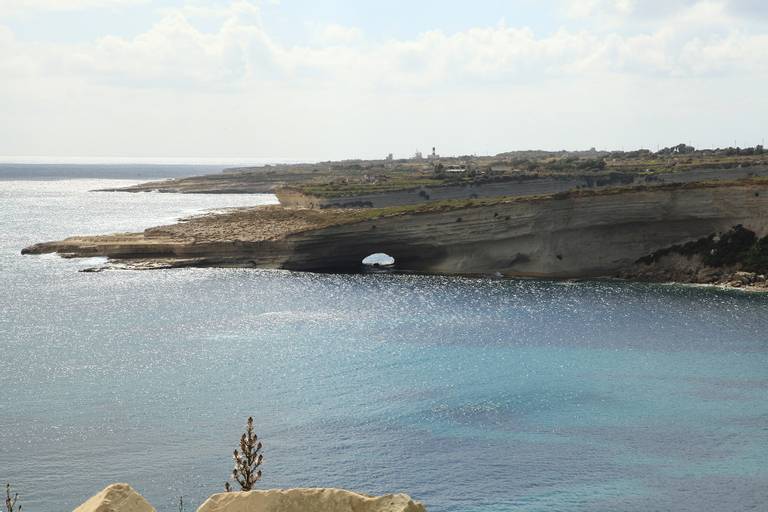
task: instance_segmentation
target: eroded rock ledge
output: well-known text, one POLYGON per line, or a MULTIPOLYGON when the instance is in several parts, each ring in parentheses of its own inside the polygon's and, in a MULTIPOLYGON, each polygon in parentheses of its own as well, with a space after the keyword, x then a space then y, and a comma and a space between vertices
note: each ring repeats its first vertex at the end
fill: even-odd
POLYGON ((768 180, 754 179, 745 181, 615 189, 596 192, 575 192, 536 197, 496 198, 481 200, 435 202, 428 205, 356 210, 296 210, 273 207, 252 208, 194 218, 172 225, 148 229, 141 233, 79 237, 33 245, 23 250, 25 254, 57 253, 71 257, 103 256, 137 269, 143 266, 235 266, 314 271, 359 272, 363 257, 381 251, 396 258, 396 268, 403 271, 564 278, 613 277, 635 266, 638 259, 661 249, 729 230, 739 224, 761 237, 768 234, 768 180))

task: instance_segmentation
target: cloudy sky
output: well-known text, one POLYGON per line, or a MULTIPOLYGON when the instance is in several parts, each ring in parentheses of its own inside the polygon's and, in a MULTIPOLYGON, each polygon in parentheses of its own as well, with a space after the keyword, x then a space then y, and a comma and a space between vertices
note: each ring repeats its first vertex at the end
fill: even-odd
POLYGON ((0 0, 0 155, 222 158, 273 157, 303 159, 404 156, 436 146, 442 154, 493 153, 514 149, 647 148, 685 142, 700 146, 755 145, 768 136, 768 0, 241 0, 237 1, 61 0, 0 0))

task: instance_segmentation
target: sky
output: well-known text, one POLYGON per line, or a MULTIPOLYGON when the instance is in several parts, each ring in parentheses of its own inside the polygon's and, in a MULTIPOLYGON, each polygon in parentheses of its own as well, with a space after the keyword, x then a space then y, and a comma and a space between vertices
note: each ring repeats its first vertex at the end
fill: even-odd
POLYGON ((382 157, 391 152, 401 158, 436 147, 444 155, 489 154, 522 149, 654 149, 683 142, 699 147, 760 145, 768 136, 768 0, 311 0, 161 1, 139 0, 0 0, 0 155, 6 160, 18 157, 120 157, 126 159, 270 159, 311 160, 382 157))

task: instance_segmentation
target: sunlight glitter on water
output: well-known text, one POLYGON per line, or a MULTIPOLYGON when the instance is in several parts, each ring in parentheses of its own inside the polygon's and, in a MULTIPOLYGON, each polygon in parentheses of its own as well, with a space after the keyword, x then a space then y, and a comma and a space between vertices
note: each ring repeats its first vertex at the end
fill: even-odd
POLYGON ((0 386, 13 400, 0 400, 0 467, 9 469, 28 510, 71 509, 110 481, 129 481, 163 511, 173 511, 178 494, 192 505, 221 488, 230 468, 230 455, 246 417, 253 413, 266 450, 263 487, 338 486, 370 493, 407 492, 438 512, 572 510, 748 510, 768 502, 768 399, 768 296, 685 287, 599 282, 562 283, 397 275, 323 275, 238 269, 186 269, 146 272, 78 273, 86 262, 49 257, 20 257, 18 249, 31 243, 70 235, 142 229, 194 211, 270 201, 271 197, 87 193, 105 182, 0 182, 0 223, 6 236, 0 242, 0 348, 7 370, 0 373, 0 386), (53 452, 34 449, 38 439, 47 439, 57 447, 53 452), (112 462, 116 445, 121 453, 118 464, 112 462), (38 486, 41 474, 50 484, 38 486))

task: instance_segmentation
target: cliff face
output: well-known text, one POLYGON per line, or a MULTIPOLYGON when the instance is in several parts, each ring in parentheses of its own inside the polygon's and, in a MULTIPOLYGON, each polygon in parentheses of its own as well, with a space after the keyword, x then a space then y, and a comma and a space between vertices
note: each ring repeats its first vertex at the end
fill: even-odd
POLYGON ((739 223, 762 237, 768 232, 768 181, 760 180, 743 183, 617 190, 594 193, 564 194, 548 198, 502 199, 498 201, 437 205, 428 208, 392 210, 313 210, 255 209, 233 214, 198 219, 172 226, 147 230, 143 234, 74 238, 25 248, 26 253, 58 252, 75 256, 106 256, 117 259, 167 259, 173 265, 230 265, 317 271, 360 271, 362 258, 381 251, 395 257, 397 269, 422 272, 457 273, 500 273, 505 275, 566 278, 612 276, 634 264, 637 259, 659 249, 725 231, 739 223))
POLYGON ((638 258, 660 248, 729 229, 739 223, 763 235, 768 229, 768 186, 740 187, 633 191, 621 193, 539 201, 525 201, 371 220, 344 226, 334 226, 289 237, 294 246, 289 258, 283 263, 284 268, 319 270, 349 270, 359 268, 361 259, 374 252, 384 252, 396 258, 396 267, 416 271, 450 273, 498 273, 521 276, 580 277, 613 275, 619 270, 633 264, 638 258))
MULTIPOLYGON (((588 187, 595 183, 584 177, 564 177, 560 179, 546 177, 540 178, 531 178, 526 180, 479 184, 470 183, 429 187, 425 186, 382 193, 374 193, 343 196, 319 197, 305 194, 290 188, 277 189, 275 192, 281 204, 287 207, 310 208, 385 208, 394 206, 423 204, 432 201, 438 201, 462 199, 474 199, 482 197, 539 195, 556 193, 581 187, 588 187)), ((628 175, 628 182, 614 181, 613 185, 632 183, 633 177, 628 175)), ((608 182, 608 178, 603 178, 608 182)))
POLYGON ((586 174, 569 176, 527 176, 509 177, 497 182, 483 182, 436 186, 425 186, 388 192, 320 197, 309 194, 305 194, 294 188, 276 188, 275 193, 283 206, 297 208, 384 208, 403 205, 417 205, 435 201, 482 198, 503 196, 512 197, 553 194, 576 189, 597 189, 630 185, 642 185, 646 186, 689 183, 713 180, 729 180, 742 179, 755 176, 768 176, 768 166, 754 166, 753 167, 728 169, 705 168, 676 173, 650 176, 627 173, 586 174))

